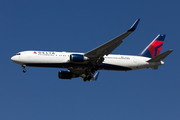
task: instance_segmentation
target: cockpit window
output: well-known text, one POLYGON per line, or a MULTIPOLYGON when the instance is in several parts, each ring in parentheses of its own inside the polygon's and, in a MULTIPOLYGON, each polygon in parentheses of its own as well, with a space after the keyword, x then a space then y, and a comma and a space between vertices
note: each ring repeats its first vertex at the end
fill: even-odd
POLYGON ((22 55, 19 53, 15 54, 18 55, 22 55))

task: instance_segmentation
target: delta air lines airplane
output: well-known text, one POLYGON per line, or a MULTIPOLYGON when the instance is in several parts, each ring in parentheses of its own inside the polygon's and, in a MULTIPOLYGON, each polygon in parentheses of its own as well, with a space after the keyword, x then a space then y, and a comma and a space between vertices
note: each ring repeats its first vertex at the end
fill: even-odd
POLYGON ((135 30, 140 20, 141 19, 137 19, 134 24, 130 27, 130 29, 125 32, 117 37, 105 43, 100 46, 85 53, 65 52, 42 51, 26 51, 20 52, 15 55, 11 58, 12 61, 22 66, 24 74, 26 71, 25 67, 27 66, 38 67, 44 67, 63 68, 67 68, 68 70, 58 72, 58 77, 61 79, 69 79, 79 77, 83 79, 84 81, 97 80, 97 78, 99 74, 98 70, 112 70, 125 71, 146 68, 158 69, 159 66, 165 64, 162 60, 170 54, 173 50, 169 50, 161 54, 160 53, 163 43, 164 43, 165 35, 159 34, 138 56, 126 55, 121 55, 109 54, 122 43, 124 38, 125 38, 135 30))

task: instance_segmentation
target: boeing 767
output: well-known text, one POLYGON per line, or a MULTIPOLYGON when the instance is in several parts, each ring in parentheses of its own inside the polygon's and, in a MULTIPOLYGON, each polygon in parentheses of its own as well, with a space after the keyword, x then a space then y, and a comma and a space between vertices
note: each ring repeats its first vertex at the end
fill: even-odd
POLYGON ((165 64, 162 60, 170 54, 173 50, 169 50, 161 54, 160 53, 163 43, 164 43, 165 35, 161 34, 158 35, 140 54, 136 56, 130 55, 121 55, 109 54, 122 43, 124 38, 125 38, 133 32, 136 28, 140 20, 141 19, 137 19, 134 24, 130 27, 130 29, 125 32, 117 37, 101 45, 100 46, 85 53, 65 52, 43 51, 23 51, 18 53, 12 57, 11 58, 12 61, 22 66, 24 74, 26 71, 25 67, 27 66, 38 67, 44 67, 63 68, 67 68, 67 70, 61 71, 58 72, 58 77, 61 79, 69 79, 79 77, 83 79, 84 81, 97 80, 97 78, 99 74, 98 70, 113 70, 124 71, 140 69, 147 68, 158 69, 159 66, 165 64))

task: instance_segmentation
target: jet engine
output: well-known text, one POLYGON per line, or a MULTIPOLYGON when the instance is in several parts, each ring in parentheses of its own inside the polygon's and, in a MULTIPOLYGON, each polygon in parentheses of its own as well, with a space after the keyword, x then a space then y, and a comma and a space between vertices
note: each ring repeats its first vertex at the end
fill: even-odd
POLYGON ((83 55, 79 54, 71 54, 70 57, 70 61, 73 62, 83 62, 89 60, 89 58, 83 55))
POLYGON ((58 75, 60 79, 71 79, 72 77, 72 73, 69 71, 59 71, 58 75))

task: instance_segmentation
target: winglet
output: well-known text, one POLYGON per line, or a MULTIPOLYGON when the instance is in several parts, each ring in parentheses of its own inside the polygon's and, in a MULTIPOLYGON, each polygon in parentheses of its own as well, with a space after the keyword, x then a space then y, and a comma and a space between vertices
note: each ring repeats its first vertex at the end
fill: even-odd
POLYGON ((141 19, 137 19, 128 31, 134 31, 136 28, 140 20, 141 19))

